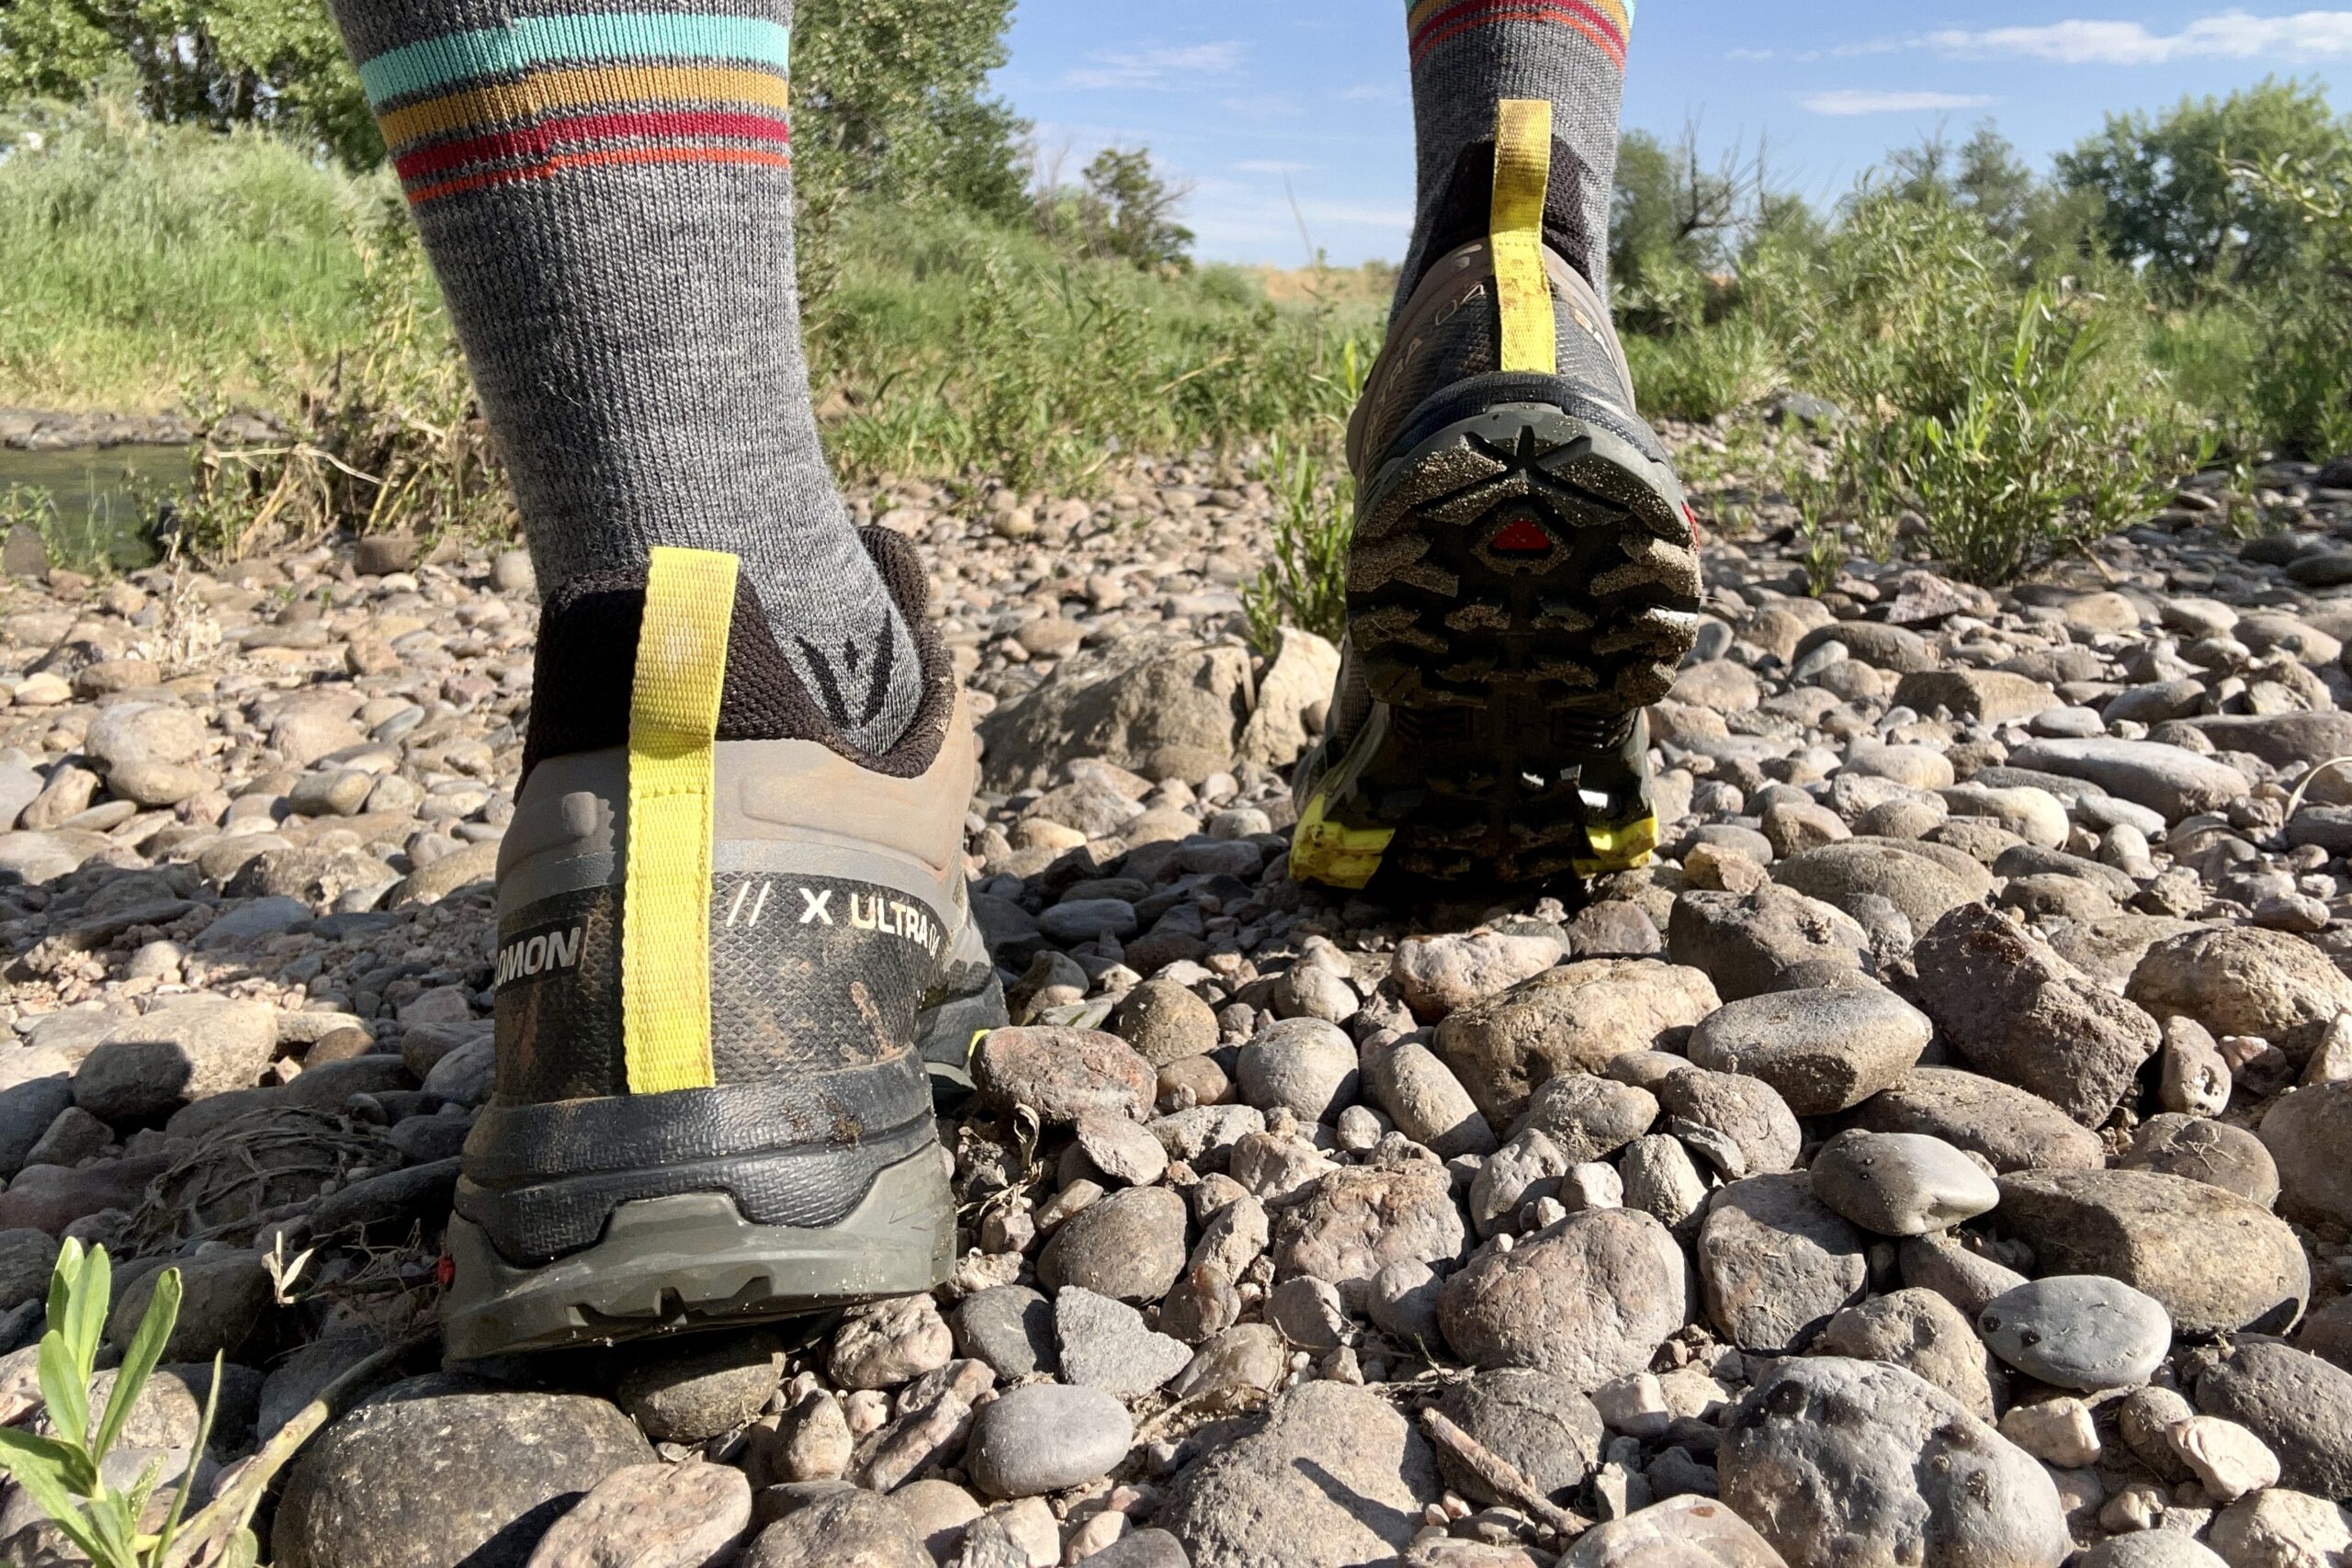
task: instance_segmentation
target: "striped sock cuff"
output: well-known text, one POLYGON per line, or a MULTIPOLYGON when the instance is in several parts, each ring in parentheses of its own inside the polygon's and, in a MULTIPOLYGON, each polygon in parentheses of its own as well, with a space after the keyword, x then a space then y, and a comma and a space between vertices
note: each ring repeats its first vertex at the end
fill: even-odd
POLYGON ((411 203, 548 176, 573 168, 656 163, 721 163, 788 168, 788 29, 780 23, 739 17, 667 12, 617 12, 518 18, 506 26, 453 33, 398 46, 362 62, 359 75, 411 203))
POLYGON ((1449 40, 1487 27, 1509 23, 1559 26, 1583 35, 1621 70, 1624 65, 1636 0, 1418 0, 1408 10, 1408 24, 1411 62, 1419 64, 1430 52, 1449 40))

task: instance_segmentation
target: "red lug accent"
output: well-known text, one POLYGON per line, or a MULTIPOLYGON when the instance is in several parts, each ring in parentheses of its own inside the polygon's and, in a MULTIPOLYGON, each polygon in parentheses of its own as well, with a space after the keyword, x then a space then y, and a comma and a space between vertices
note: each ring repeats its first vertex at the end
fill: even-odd
POLYGON ((1555 542, 1543 527, 1532 519, 1522 517, 1505 525, 1491 539, 1489 548, 1499 554, 1537 555, 1549 553, 1555 547, 1555 542))

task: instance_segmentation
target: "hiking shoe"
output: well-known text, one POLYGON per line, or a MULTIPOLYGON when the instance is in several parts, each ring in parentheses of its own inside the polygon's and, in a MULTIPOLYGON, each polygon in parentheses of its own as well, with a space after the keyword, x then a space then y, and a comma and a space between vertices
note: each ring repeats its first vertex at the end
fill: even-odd
POLYGON ((1515 126, 1507 104, 1498 140, 1466 159, 1440 210, 1476 211, 1488 231, 1446 249, 1414 288, 1371 372, 1347 440, 1359 495, 1348 573, 1349 631, 1326 736, 1295 777, 1299 817, 1290 863, 1298 879, 1359 888, 1384 867, 1419 876, 1516 883, 1627 869, 1645 863, 1656 843, 1644 707, 1666 694, 1696 635, 1701 590, 1695 522, 1662 446, 1636 414, 1631 376, 1600 296, 1551 243, 1574 203, 1545 203, 1548 117, 1515 126))
POLYGON ((842 740, 841 693, 809 694, 782 656, 732 556, 656 548, 650 566, 567 581, 544 605, 524 782, 499 856, 495 1091, 467 1141, 447 1244, 455 1270, 444 1314, 448 1353, 458 1359, 776 1317, 933 1289, 949 1270, 956 1230, 925 1057, 953 1085, 978 1032, 1003 1021, 1001 993, 966 898, 961 829, 977 773, 974 746, 945 654, 922 613, 922 570, 905 543, 876 529, 865 536, 923 660, 924 696, 911 730, 888 755, 866 756, 842 740))

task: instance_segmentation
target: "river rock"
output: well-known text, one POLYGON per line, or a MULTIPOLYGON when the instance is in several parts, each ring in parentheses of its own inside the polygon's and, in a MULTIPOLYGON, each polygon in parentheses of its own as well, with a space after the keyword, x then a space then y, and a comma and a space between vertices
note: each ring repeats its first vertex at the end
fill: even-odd
POLYGON ((1299 1017, 1277 1021, 1260 1032, 1241 1046, 1238 1066, 1238 1082, 1247 1103, 1263 1109, 1288 1108, 1308 1124, 1333 1122, 1341 1109, 1356 1100, 1360 1077, 1359 1055, 1355 1044, 1338 1025, 1318 1018, 1299 1017))
POLYGON ((1934 1022, 1938 1037, 1979 1070, 2046 1099, 2086 1126, 2098 1126, 2111 1114, 2161 1041, 2156 1023, 2145 1012, 2098 987, 2015 921, 1978 904, 1955 908, 1925 932, 1913 953, 1914 995, 1934 1022))
POLYGON ((1276 1399, 1262 1429, 1214 1450, 1175 1476, 1157 1522, 1182 1541, 1195 1568, 1257 1568, 1274 1562, 1288 1568, 1341 1568, 1403 1552, 1420 1529, 1422 1508, 1436 1498, 1442 1484, 1430 1447, 1401 1414, 1375 1394, 1338 1382, 1313 1381, 1276 1399))
POLYGON ((2233 1421, 2252 1430, 2278 1455, 2284 1485, 2331 1498, 2352 1498, 2352 1374, 2304 1351, 2271 1341, 2248 1338, 2215 1355, 2205 1363, 2196 1381, 2195 1402, 2199 1412, 2233 1421))
POLYGON ((1935 1291, 1911 1287, 1868 1298, 1836 1314, 1811 1345, 1813 1354, 1885 1362, 1904 1368, 1951 1395, 1981 1421, 1995 1421, 1999 1402, 1996 1392, 2006 1381, 1966 1315, 1935 1291))
POLYGON ((1643 960, 1595 959, 1551 968, 1493 998, 1456 1010, 1438 1026, 1434 1046, 1493 1125, 1505 1125, 1520 1116, 1533 1088, 1555 1074, 1573 1071, 1600 1072, 1618 1055, 1647 1049, 1702 1021, 1720 1004, 1711 983, 1696 969, 1643 960))
POLYGON ((2146 1383, 2171 1348, 2172 1322, 2159 1303, 2118 1280, 2092 1275, 2053 1275, 2013 1288, 1984 1306, 1976 1321, 1987 1345, 2007 1364, 2052 1386, 2091 1393, 2146 1383))
POLYGON ((983 1407, 974 1417, 966 1461, 973 1484, 989 1496, 1002 1498, 1032 1496, 1080 1485, 1107 1474, 1124 1460, 1135 1436, 1132 1420, 1117 1398, 1099 1389, 1043 1383, 1012 1389, 983 1407))
POLYGON ((1219 1041, 1219 1030, 1215 1011, 1193 992, 1170 979, 1147 979, 1126 994, 1110 1016, 1108 1026, 1155 1068, 1215 1050, 1219 1041))
POLYGON ((1863 927, 1841 908, 1769 882, 1746 894, 1690 890, 1676 897, 1668 922, 1667 953, 1673 963, 1701 970, 1723 998, 1736 1000, 1782 989, 1792 976, 1818 969, 1860 971, 1871 946, 1863 927))
POLYGON ((2000 1196, 1993 1178, 1958 1148, 1939 1139, 1915 1134, 1875 1134, 1857 1129, 1835 1136, 1817 1153, 1807 1172, 1811 1195, 1852 1223, 1881 1235, 1908 1236, 1949 1228, 1994 1209, 2000 1196))
POLYGON ((775 1335, 762 1329, 735 1334, 703 1336, 639 1352, 616 1389, 616 1401, 657 1441, 697 1443, 737 1428, 758 1416, 783 1380, 784 1345, 775 1335))
POLYGON ((1919 1059, 1934 1031, 1927 1016, 1890 992, 1875 987, 1783 991, 1729 1002, 1695 1028, 1687 1045, 1691 1061, 1702 1067, 1758 1077, 1777 1090, 1797 1116, 1825 1115, 1845 1111, 1895 1083, 1919 1059))
POLYGON ((256 1002, 191 996, 151 1013, 113 1026, 82 1062, 74 1077, 75 1102, 84 1110, 107 1122, 138 1123, 161 1118, 182 1104, 256 1083, 275 1050, 276 1029, 270 1008, 256 1002))
POLYGON ((1489 1246, 1447 1280, 1439 1293, 1439 1315, 1446 1340, 1464 1359, 1483 1368, 1528 1367, 1549 1373, 1583 1391, 1645 1366, 1662 1342, 1682 1325, 1687 1296, 1686 1260, 1670 1233, 1651 1216, 1629 1210, 1596 1210, 1576 1214, 1505 1252, 1489 1246))
POLYGON ((718 1463, 631 1465, 609 1473, 548 1530, 530 1554, 526 1568, 702 1568, 729 1555, 748 1532, 752 1508, 752 1487, 741 1471, 718 1463))
POLYGON ((1962 856, 1947 863, 1926 852, 1920 845, 1858 839, 1805 852, 1773 867, 1774 881, 1854 915, 1862 898, 1883 897, 1906 918, 1915 931, 1924 931, 1947 911, 1987 896, 1992 890, 1991 874, 1962 856))
POLYGON ((2097 784, 2111 794, 2161 813, 2169 822, 2201 811, 2221 809, 2249 793, 2252 781, 2228 765, 2181 749, 2151 741, 2097 738, 2074 739, 2052 739, 2031 740, 2010 752, 2010 766, 2052 773, 2097 784))
POLYGON ((1486 932, 1408 938, 1398 944, 1390 970, 1405 1000, 1419 1019, 1434 1022, 1462 1007, 1499 993, 1558 964, 1565 951, 1557 939, 1548 935, 1486 932))
POLYGON ((1721 1501, 1688 1493, 1594 1528, 1578 1538, 1570 1551, 1560 1560, 1560 1568, 1787 1568, 1786 1561, 1758 1533, 1721 1501))
POLYGON ((2352 1011, 2352 981, 2309 942, 2284 932, 2247 926, 2204 929, 2153 944, 2133 972, 2126 996, 2156 1017, 2178 1014, 2192 1018, 2216 1035, 2254 1035, 2278 1045, 2300 1066, 2341 1012, 2352 1011))
POLYGON ((1697 1253, 1708 1318, 1728 1340, 1742 1349, 1774 1355, 1796 1354, 1836 1314, 1861 1295, 1869 1276, 1861 1238, 1845 1220, 1811 1195, 1801 1174, 1774 1174, 1736 1181, 1714 1193, 1698 1235, 1697 1253))
POLYGON ((1735 1407, 1718 1460, 1724 1502, 1758 1530, 1794 1568, 1906 1563, 1947 1567, 2056 1568, 2074 1551, 2058 1491, 2041 1466, 1940 1390, 1896 1366, 1832 1358, 1800 1358, 1781 1361, 1735 1407))
POLYGON ((1116 1036, 1101 1031, 1047 1026, 998 1028, 983 1037, 974 1056, 974 1077, 984 1101, 1001 1108, 1025 1107, 1048 1125, 1070 1123, 1088 1112, 1123 1114, 1140 1122, 1150 1114, 1158 1077, 1151 1066, 1116 1036))
POLYGON ((1370 1279, 1387 1265, 1408 1258, 1432 1264, 1450 1261, 1460 1254, 1467 1235, 1445 1167, 1429 1156, 1405 1156, 1332 1169, 1318 1179, 1300 1200, 1284 1208, 1275 1219, 1271 1250, 1279 1280, 1303 1276, 1336 1283, 1370 1279))
POLYGON ((1152 777, 1178 776, 1195 781, 1231 764, 1238 731, 1247 716, 1250 682, 1250 658, 1239 646, 1204 645, 1182 637, 1158 634, 1128 637, 1063 659, 1046 679, 1023 695, 996 708, 980 725, 986 787, 1007 794, 1051 786, 1067 761, 1094 757, 1152 777))
POLYGON ((2279 1197, 2280 1184, 2275 1161, 2259 1138, 2243 1128, 2201 1116, 2166 1113, 2149 1118, 2134 1134, 2130 1146, 2116 1163, 2120 1168, 2147 1169, 2199 1180, 2224 1189, 2267 1209, 2279 1197))
POLYGON ((2036 1095, 1973 1073, 1945 1067, 1923 1066, 1911 1069, 1892 1088, 1861 1103, 1852 1114, 1855 1124, 1875 1132, 1927 1134, 1984 1156, 2004 1172, 2032 1168, 2096 1169, 2106 1164, 2106 1149, 2098 1135, 2036 1095))
POLYGON ((1153 1302, 1164 1295, 1182 1270, 1186 1256, 1187 1216, 1182 1198, 1166 1187, 1122 1189, 1096 1201, 1062 1224, 1037 1259, 1038 1279, 1051 1290, 1072 1284, 1124 1302, 1153 1302))
MULTIPOLYGON (((1487 1450, 1514 1466, 1546 1498, 1565 1504, 1600 1462, 1604 1435, 1600 1413, 1571 1380, 1531 1369, 1505 1368, 1478 1372, 1445 1391, 1436 1407, 1487 1450)), ((1447 1449, 1438 1450, 1439 1468, 1449 1487, 1478 1506, 1518 1506, 1514 1500, 1498 1495, 1447 1449)))
POLYGON ((2234 1503, 2214 1518, 2209 1538, 2230 1568, 2333 1568, 2344 1552, 2352 1551, 2352 1511, 2327 1499, 2284 1488, 2270 1488, 2234 1503))
POLYGON ((922 1535, 905 1511, 876 1493, 842 1488, 808 1503, 761 1530, 736 1562, 736 1568, 931 1568, 934 1561, 922 1535))
POLYGON ((2147 1170, 2023 1171, 2000 1179, 2002 1226, 2030 1246, 2044 1273, 2109 1275, 2153 1297, 2170 1315, 2178 1333, 2192 1337, 2242 1331, 2276 1332, 2298 1318, 2312 1289, 2308 1263, 2290 1228, 2270 1214, 2234 1194, 2202 1183, 2147 1170))
POLYGON ((322 1431, 293 1465, 270 1537, 274 1562, 298 1568, 519 1568, 548 1527, 605 1479, 628 1466, 650 1463, 655 1455, 634 1424, 611 1404, 582 1395, 499 1391, 438 1374, 401 1382, 368 1399, 322 1431))
POLYGON ((2352 1225, 2352 1079, 2301 1089, 2279 1099, 2264 1116, 2258 1134, 2278 1169, 2282 1212, 2312 1222, 2352 1225))

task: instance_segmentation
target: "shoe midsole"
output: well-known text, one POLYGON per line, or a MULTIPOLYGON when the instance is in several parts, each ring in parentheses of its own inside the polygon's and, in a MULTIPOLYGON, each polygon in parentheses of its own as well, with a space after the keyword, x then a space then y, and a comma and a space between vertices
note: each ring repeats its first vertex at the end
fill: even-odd
POLYGON ((909 1050, 871 1066, 770 1083, 546 1103, 494 1105, 482 1111, 468 1141, 456 1212, 485 1231, 503 1256, 519 1264, 541 1263, 594 1243, 615 1208, 632 1201, 692 1192, 724 1192, 733 1197, 746 1220, 758 1224, 820 1227, 836 1223, 861 1201, 877 1171, 935 1142, 931 1089, 920 1059, 909 1050))

